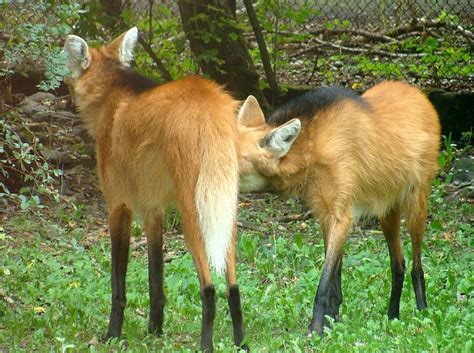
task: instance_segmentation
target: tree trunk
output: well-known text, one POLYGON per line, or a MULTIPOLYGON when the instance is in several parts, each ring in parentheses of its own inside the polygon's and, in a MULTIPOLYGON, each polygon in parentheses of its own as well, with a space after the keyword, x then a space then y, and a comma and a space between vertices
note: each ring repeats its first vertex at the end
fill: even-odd
POLYGON ((229 6, 229 0, 179 0, 178 2, 183 28, 190 43, 191 49, 195 55, 203 73, 220 83, 225 85, 238 99, 244 99, 249 95, 254 95, 264 109, 268 110, 269 106, 259 86, 259 77, 248 51, 242 32, 238 27, 234 16, 229 6))
POLYGON ((122 18, 121 16, 123 11, 130 8, 130 0, 99 0, 99 1, 108 17, 105 24, 110 26, 116 30, 119 29, 122 23, 122 18))
POLYGON ((236 0, 227 0, 228 5, 232 15, 235 17, 236 13, 236 8, 237 10, 236 4, 236 0))

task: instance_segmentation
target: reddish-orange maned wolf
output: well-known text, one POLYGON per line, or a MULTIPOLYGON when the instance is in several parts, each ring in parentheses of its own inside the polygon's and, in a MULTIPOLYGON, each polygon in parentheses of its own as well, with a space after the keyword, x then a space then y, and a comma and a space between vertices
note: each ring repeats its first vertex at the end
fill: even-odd
POLYGON ((228 303, 232 319, 235 344, 240 345, 244 335, 240 296, 235 273, 236 210, 238 191, 237 102, 216 83, 197 77, 192 77, 159 86, 130 69, 139 30, 134 27, 106 46, 96 49, 90 48, 82 38, 72 35, 67 36, 64 49, 68 57, 68 66, 71 72, 69 83, 73 88, 76 103, 89 132, 95 138, 100 184, 108 205, 111 243, 111 267, 112 303, 107 338, 120 336, 126 299, 125 286, 131 227, 134 213, 138 213, 143 219, 148 246, 150 313, 148 330, 157 334, 162 333, 164 303, 162 222, 163 210, 170 204, 179 209, 186 244, 193 257, 201 287, 202 313, 201 349, 212 352, 212 329, 215 312, 215 292, 210 273, 210 267, 226 274, 228 303))
POLYGON ((266 122, 255 98, 250 96, 239 111, 239 140, 241 144, 240 191, 273 190, 287 196, 298 195, 310 208, 321 224, 324 238, 325 260, 314 303, 312 320, 309 329, 322 335, 326 315, 338 320, 340 306, 342 302, 341 275, 343 249, 352 221, 361 216, 375 216, 379 218, 388 245, 391 262, 392 284, 388 315, 390 319, 399 318, 399 307, 405 269, 400 237, 400 217, 405 216, 412 242, 413 268, 411 273, 418 309, 427 308, 424 276, 421 261, 421 249, 427 214, 427 201, 430 191, 430 185, 437 172, 440 129, 438 115, 428 99, 418 89, 400 82, 384 82, 370 89, 361 97, 348 89, 338 88, 321 88, 292 101, 275 112, 266 122))

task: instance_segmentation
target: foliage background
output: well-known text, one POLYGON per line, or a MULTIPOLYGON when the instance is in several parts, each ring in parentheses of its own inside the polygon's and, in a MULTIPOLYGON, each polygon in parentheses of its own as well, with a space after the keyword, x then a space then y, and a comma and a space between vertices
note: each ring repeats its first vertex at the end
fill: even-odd
MULTIPOLYGON (((139 71, 160 81, 168 80, 157 64, 161 62, 173 80, 200 71, 198 60, 188 46, 175 1, 0 1, 0 206, 0 351, 193 351, 198 343, 201 311, 198 284, 191 258, 185 250, 177 216, 168 214, 166 237, 166 291, 168 298, 164 336, 158 339, 146 334, 148 299, 147 293, 146 250, 139 220, 134 225, 130 268, 128 276, 128 303, 123 339, 106 345, 99 341, 107 325, 110 295, 109 282, 110 260, 105 207, 98 188, 93 164, 83 164, 87 139, 73 135, 78 119, 64 121, 51 118, 38 122, 17 108, 22 99, 37 90, 52 90, 57 97, 45 103, 52 109, 66 109, 64 88, 60 84, 65 73, 61 49, 65 34, 75 33, 98 45, 136 24, 158 61, 145 50, 137 49, 136 64, 139 71), (74 156, 72 166, 48 159, 44 151, 60 146, 74 156), (14 175, 12 167, 19 171, 18 188, 6 187, 5 180, 14 175)), ((458 145, 446 136, 440 159, 441 171, 433 186, 423 259, 427 280, 429 311, 416 312, 409 275, 406 279, 402 298, 401 319, 389 322, 385 316, 390 286, 389 256, 377 224, 369 221, 355 228, 346 247, 343 280, 342 322, 333 326, 323 338, 305 336, 311 313, 311 306, 323 259, 323 247, 319 224, 304 216, 306 211, 295 198, 286 202, 272 195, 240 197, 239 276, 249 343, 256 352, 298 351, 472 351, 474 326, 474 275, 472 181, 456 180, 459 160, 473 155, 469 131, 458 145)), ((280 91, 284 94, 292 86, 346 85, 360 91, 386 78, 404 79, 427 88, 473 91, 472 33, 472 1, 318 1, 260 0, 253 5, 264 35, 280 91)), ((226 310, 223 279, 217 277, 218 313, 215 323, 216 346, 219 351, 232 351, 230 318, 226 310)), ((249 50, 259 73, 261 89, 268 88, 260 53, 243 4, 237 1, 236 23, 244 32, 249 50)), ((404 232, 405 257, 410 260, 411 248, 404 232)), ((207 60, 218 60, 210 47, 207 60)))
MULTIPOLYGON (((407 1, 347 1, 259 0, 254 7, 264 35, 277 80, 283 86, 288 84, 307 85, 341 84, 363 89, 382 79, 403 79, 428 87, 471 90, 474 77, 474 66, 472 58, 473 3, 467 0, 457 1, 438 0, 432 1, 415 0, 407 1)), ((27 1, 2 0, 1 4, 3 16, 0 29, 2 35, 1 48, 3 65, 0 72, 3 76, 15 72, 28 73, 32 67, 44 69, 49 86, 42 82, 41 88, 57 87, 62 74, 58 56, 64 36, 73 32, 94 43, 101 43, 118 34, 121 30, 137 25, 146 41, 174 79, 199 71, 199 66, 189 47, 182 29, 178 8, 174 1, 59 1, 55 0, 27 1)), ((260 72, 262 88, 266 86, 259 50, 243 4, 237 0, 236 24, 243 29, 252 56, 260 72)), ((160 80, 165 80, 146 51, 138 51, 136 60, 139 70, 160 80)), ((217 60, 212 47, 208 49, 206 60, 217 60)), ((202 35, 212 37, 211 32, 202 35)))

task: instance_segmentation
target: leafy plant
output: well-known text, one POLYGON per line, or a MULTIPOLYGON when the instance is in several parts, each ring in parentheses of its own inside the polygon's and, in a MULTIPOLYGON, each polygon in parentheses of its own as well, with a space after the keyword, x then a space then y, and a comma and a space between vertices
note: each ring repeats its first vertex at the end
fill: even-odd
POLYGON ((439 157, 439 161, 440 167, 444 170, 448 169, 451 165, 453 161, 454 161, 457 144, 453 143, 451 134, 447 135, 449 136, 442 136, 442 142, 444 149, 440 152, 439 157))
POLYGON ((40 196, 45 196, 53 199, 58 202, 60 198, 58 191, 55 186, 55 180, 62 174, 61 170, 53 168, 44 158, 42 154, 44 148, 34 133, 25 126, 20 129, 13 123, 15 120, 15 113, 11 112, 6 114, 8 120, 0 119, 0 199, 5 198, 11 201, 17 202, 22 210, 33 208, 43 208, 40 196))
POLYGON ((6 35, 7 41, 0 41, 0 49, 3 53, 3 60, 6 64, 0 68, 0 77, 4 77, 16 72, 29 72, 40 69, 44 74, 44 80, 40 82, 38 88, 45 90, 57 88, 67 72, 65 65, 65 59, 57 42, 67 34, 71 33, 74 25, 83 11, 80 4, 76 2, 60 3, 53 1, 42 0, 33 2, 21 1, 1 1, 0 7, 3 17, 0 29, 6 35))

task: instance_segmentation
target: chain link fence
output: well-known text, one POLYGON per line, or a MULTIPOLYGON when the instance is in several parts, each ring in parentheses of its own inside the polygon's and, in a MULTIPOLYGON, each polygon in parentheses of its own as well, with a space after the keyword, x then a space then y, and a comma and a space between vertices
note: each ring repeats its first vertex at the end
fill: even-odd
MULTIPOLYGON (((474 3, 470 0, 357 0, 322 0, 318 1, 288 0, 264 1, 256 1, 254 6, 260 13, 260 18, 272 56, 279 83, 298 85, 338 85, 359 86, 363 89, 382 79, 396 79, 403 80, 425 87, 472 90, 474 82, 474 64, 472 60, 473 41, 474 3)), ((251 43, 254 34, 247 33, 251 43)), ((242 7, 242 16, 246 14, 242 7)))
MULTIPOLYGON (((474 16, 474 2, 470 0, 380 0, 376 1, 370 0, 359 0, 355 1, 347 0, 328 0, 310 1, 288 0, 280 0, 281 6, 290 6, 296 8, 305 5, 314 10, 319 14, 317 18, 329 21, 336 19, 342 20, 346 19, 349 20, 353 27, 362 28, 374 28, 380 30, 387 30, 394 25, 397 26, 420 18, 431 19, 435 19, 443 13, 455 16, 462 22, 467 25, 472 24, 474 16)), ((316 16, 311 19, 315 20, 316 16)))
MULTIPOLYGON (((424 86, 440 88, 474 90, 474 64, 472 60, 472 50, 474 46, 474 2, 470 0, 323 0, 316 1, 301 0, 259 0, 254 3, 265 37, 279 84, 304 85, 352 85, 363 84, 362 89, 381 79, 401 79, 424 86)), ((95 18, 87 13, 79 14, 79 8, 88 8, 90 13, 94 13, 93 1, 76 1, 68 4, 61 2, 37 2, 28 1, 7 1, 2 4, 3 14, 10 14, 2 20, 4 28, 0 26, 1 44, 16 42, 14 50, 0 50, 0 59, 3 73, 26 66, 42 67, 55 64, 37 60, 48 47, 60 46, 67 30, 81 31, 81 26, 88 29, 83 32, 93 38, 107 37, 96 28, 112 30, 110 26, 97 27, 94 23, 95 18), (45 39, 44 35, 51 26, 57 28, 58 35, 45 39), (67 6, 72 8, 77 17, 67 18, 67 6), (34 38, 36 43, 17 38, 20 34, 24 37, 34 38)), ((176 63, 176 57, 180 58, 179 62, 193 59, 187 43, 183 45, 166 44, 178 39, 184 42, 177 2, 169 0, 154 0, 154 23, 161 21, 151 43, 160 57, 169 68, 176 63), (167 29, 172 21, 176 24, 174 33, 167 29), (165 53, 172 45, 176 52, 171 55, 165 53), (169 12, 157 11, 164 6, 169 12)), ((265 77, 259 58, 258 48, 242 0, 237 0, 237 21, 244 24, 247 39, 263 82, 265 77)), ((143 21, 147 17, 150 4, 148 0, 126 1, 136 20, 143 21)))

